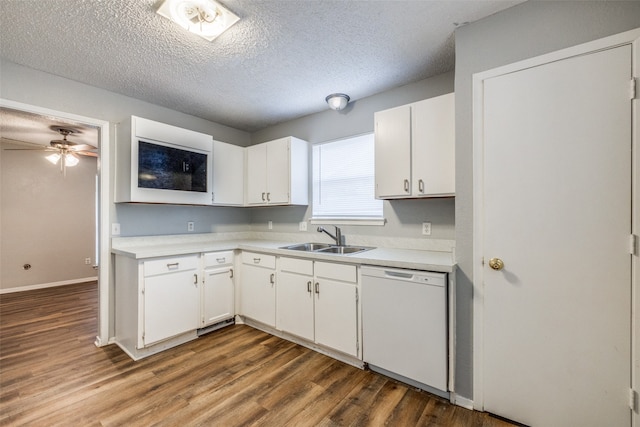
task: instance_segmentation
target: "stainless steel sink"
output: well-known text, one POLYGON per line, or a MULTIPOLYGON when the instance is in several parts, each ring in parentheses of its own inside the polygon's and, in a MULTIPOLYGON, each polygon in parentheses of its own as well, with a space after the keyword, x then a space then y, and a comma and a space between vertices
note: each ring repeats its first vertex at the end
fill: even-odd
POLYGON ((327 248, 318 250, 317 253, 325 253, 340 254, 344 255, 349 254, 353 254, 365 251, 371 249, 371 248, 358 247, 354 246, 332 246, 327 248))
POLYGON ((331 244, 321 243, 302 243, 300 244, 296 244, 288 246, 282 247, 279 249, 288 249, 292 250, 312 252, 331 247, 331 244))
POLYGON ((337 254, 344 255, 353 254, 372 249, 371 247, 349 246, 340 246, 323 243, 302 243, 281 247, 279 249, 285 249, 308 252, 312 252, 328 254, 337 254))

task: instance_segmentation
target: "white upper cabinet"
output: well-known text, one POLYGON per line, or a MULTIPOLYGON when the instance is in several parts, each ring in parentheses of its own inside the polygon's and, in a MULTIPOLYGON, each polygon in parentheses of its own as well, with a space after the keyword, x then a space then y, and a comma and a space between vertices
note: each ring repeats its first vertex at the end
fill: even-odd
POLYGON ((214 140, 213 142, 212 205, 229 206, 244 206, 244 201, 245 152, 246 148, 214 140))
POLYGON ((288 137, 252 146, 247 148, 247 190, 246 199, 247 205, 257 206, 262 205, 308 205, 308 143, 294 137, 288 137))
POLYGON ((375 113, 375 168, 376 198, 406 197, 410 195, 411 167, 411 107, 407 105, 375 113))
POLYGON ((384 199, 434 197, 447 197, 455 195, 455 123, 454 92, 445 95, 375 113, 375 150, 376 198, 384 199))
POLYGON ((207 205, 211 204, 212 152, 212 136, 134 116, 119 124, 116 148, 116 202, 136 202, 207 205))

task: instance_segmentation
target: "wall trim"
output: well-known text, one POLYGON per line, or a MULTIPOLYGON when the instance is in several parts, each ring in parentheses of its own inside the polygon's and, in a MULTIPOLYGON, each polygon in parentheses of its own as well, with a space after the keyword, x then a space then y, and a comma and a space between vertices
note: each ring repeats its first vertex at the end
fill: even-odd
POLYGON ((94 282, 98 280, 98 276, 93 276, 95 277, 90 277, 75 279, 53 282, 31 285, 15 287, 12 288, 0 289, 0 294, 4 294, 18 292, 34 290, 54 287, 68 285, 83 283, 88 282, 94 282))
POLYGON ((465 409, 474 410, 474 403, 472 399, 466 398, 461 396, 454 393, 452 393, 452 402, 456 405, 465 408, 465 409))

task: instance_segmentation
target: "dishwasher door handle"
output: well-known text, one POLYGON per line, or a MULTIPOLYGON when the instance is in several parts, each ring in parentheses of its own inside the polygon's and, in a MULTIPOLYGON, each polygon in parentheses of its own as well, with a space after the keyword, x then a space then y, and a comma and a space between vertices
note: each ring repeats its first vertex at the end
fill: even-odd
POLYGON ((412 280, 414 278, 414 274, 395 271, 386 271, 385 269, 385 275, 386 277, 390 277, 398 279, 412 280))

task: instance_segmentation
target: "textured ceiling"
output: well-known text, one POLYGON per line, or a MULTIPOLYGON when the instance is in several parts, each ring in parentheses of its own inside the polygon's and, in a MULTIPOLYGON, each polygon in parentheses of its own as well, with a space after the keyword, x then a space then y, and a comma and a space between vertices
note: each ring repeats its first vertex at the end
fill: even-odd
POLYGON ((99 134, 97 128, 92 127, 74 122, 65 121, 44 115, 39 115, 2 107, 0 110, 0 137, 3 142, 14 143, 19 142, 49 146, 51 140, 60 140, 64 137, 54 128, 61 127, 74 131, 66 138, 71 142, 77 144, 87 144, 96 147, 99 145, 99 134))
POLYGON ((326 109, 325 96, 334 92, 345 92, 355 100, 454 69, 454 23, 471 22, 522 2, 522 0, 424 1, 224 0, 224 4, 242 19, 212 43, 188 32, 154 12, 160 4, 157 0, 0 0, 0 55, 10 61, 243 130, 252 131, 326 109))

